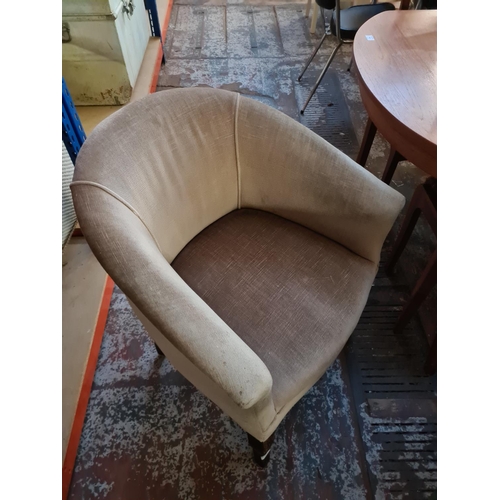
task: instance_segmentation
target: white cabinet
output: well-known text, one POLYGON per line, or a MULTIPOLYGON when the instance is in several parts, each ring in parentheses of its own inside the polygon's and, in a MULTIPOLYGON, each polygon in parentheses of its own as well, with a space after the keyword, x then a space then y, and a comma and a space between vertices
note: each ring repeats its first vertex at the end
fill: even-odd
POLYGON ((75 105, 103 105, 126 104, 130 99, 132 90, 136 81, 150 35, 149 19, 143 0, 63 0, 62 5, 63 19, 62 72, 75 105))

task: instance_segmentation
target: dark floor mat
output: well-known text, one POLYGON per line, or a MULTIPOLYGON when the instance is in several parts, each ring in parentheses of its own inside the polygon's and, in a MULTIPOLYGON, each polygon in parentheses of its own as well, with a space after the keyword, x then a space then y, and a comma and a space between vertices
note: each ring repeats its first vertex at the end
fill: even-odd
POLYGON ((373 497, 388 499, 428 499, 437 497, 437 427, 436 376, 427 376, 424 367, 429 348, 422 328, 416 317, 401 334, 397 335, 392 330, 402 309, 402 303, 406 298, 406 287, 398 285, 396 279, 389 279, 385 274, 383 261, 362 317, 345 350, 351 386, 360 428, 373 497))
MULTIPOLYGON (((327 72, 320 85, 308 105, 303 115, 300 116, 300 122, 346 154, 354 158, 359 150, 359 145, 352 124, 348 107, 345 101, 339 81, 334 72, 327 72)), ((299 109, 304 104, 322 68, 321 64, 310 65, 300 83, 295 83, 295 91, 299 109)))

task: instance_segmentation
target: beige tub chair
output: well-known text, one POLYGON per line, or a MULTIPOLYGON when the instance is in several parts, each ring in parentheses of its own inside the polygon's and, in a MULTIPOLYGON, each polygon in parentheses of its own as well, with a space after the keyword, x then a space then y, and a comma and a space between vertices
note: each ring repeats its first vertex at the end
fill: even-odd
POLYGON ((159 349, 183 375, 248 433, 257 463, 267 463, 274 430, 294 404, 309 390, 337 357, 358 322, 377 270, 382 245, 404 203, 405 198, 317 135, 284 114, 255 101, 227 91, 195 88, 164 91, 124 107, 99 125, 84 144, 78 156, 72 190, 77 216, 85 237, 98 260, 123 292, 159 349))

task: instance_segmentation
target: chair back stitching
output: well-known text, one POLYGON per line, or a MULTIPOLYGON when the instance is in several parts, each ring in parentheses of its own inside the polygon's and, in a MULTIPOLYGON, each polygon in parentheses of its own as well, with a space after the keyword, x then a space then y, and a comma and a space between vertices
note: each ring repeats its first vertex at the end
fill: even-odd
POLYGON ((70 189, 74 186, 81 185, 85 185, 97 187, 113 197, 120 202, 130 210, 142 223, 150 234, 154 241, 161 254, 163 255, 161 248, 153 233, 135 208, 120 196, 116 193, 108 188, 98 183, 91 181, 85 181, 75 181, 70 184, 70 189))

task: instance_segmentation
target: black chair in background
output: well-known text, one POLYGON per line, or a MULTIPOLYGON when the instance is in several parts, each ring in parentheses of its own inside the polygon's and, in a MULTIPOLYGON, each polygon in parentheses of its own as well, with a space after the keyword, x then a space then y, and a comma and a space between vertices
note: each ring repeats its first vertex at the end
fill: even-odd
MULTIPOLYGON (((316 0, 316 3, 323 9, 335 11, 330 22, 331 29, 331 33, 335 35, 339 42, 333 51, 317 80, 310 93, 300 112, 303 114, 308 104, 316 91, 339 49, 345 43, 352 43, 357 32, 362 25, 371 18, 382 12, 390 10, 395 10, 395 6, 391 3, 375 3, 376 0, 371 4, 354 6, 341 10, 339 4, 336 0, 316 0), (341 27, 337 32, 337 26, 341 27)), ((317 46, 308 60, 298 79, 299 82, 328 35, 325 33, 317 46)))

